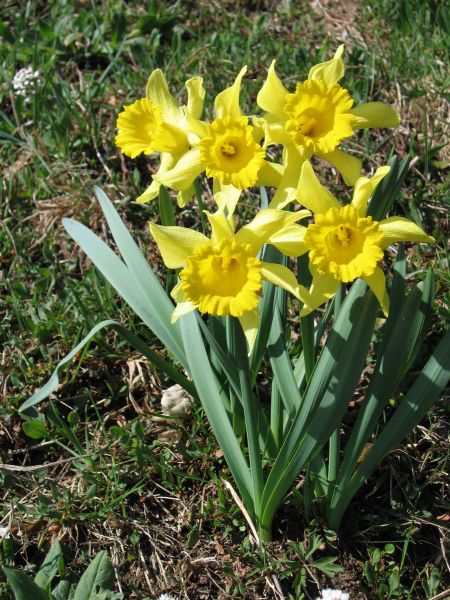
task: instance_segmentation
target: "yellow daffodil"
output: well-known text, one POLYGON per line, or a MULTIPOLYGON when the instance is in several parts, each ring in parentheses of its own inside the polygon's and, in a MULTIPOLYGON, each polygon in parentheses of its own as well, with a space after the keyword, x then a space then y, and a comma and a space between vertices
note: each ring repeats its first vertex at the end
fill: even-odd
POLYGON ((195 77, 186 81, 186 87, 188 91, 188 100, 186 108, 181 107, 170 93, 161 69, 155 69, 149 77, 146 89, 146 96, 125 107, 123 111, 118 115, 117 122, 118 131, 115 142, 122 152, 131 158, 135 158, 142 153, 149 155, 157 152, 161 152, 161 164, 158 172, 148 189, 137 199, 137 203, 145 203, 155 198, 159 192, 160 184, 157 180, 157 175, 173 168, 184 154, 189 151, 190 141, 187 132, 187 114, 197 119, 202 115, 204 92, 201 77, 195 77))
POLYGON ((268 209, 259 212, 253 220, 236 232, 229 218, 221 210, 213 214, 206 212, 212 231, 211 238, 193 230, 181 227, 150 224, 150 231, 157 243, 166 267, 181 270, 179 274, 180 280, 171 293, 177 304, 171 320, 175 321, 181 316, 196 309, 203 313, 220 316, 230 315, 239 318, 251 352, 259 325, 258 305, 263 280, 267 280, 300 298, 300 287, 295 276, 287 267, 262 261, 257 256, 264 243, 271 243, 283 252, 287 249, 298 253, 304 248, 299 233, 301 229, 295 222, 311 213, 303 210, 296 213, 268 209))
POLYGON ((241 82, 246 70, 245 66, 240 72, 232 85, 216 96, 214 105, 216 118, 210 123, 202 122, 192 114, 187 117, 189 130, 198 140, 192 149, 188 151, 174 167, 154 177, 162 184, 177 190, 185 191, 191 189, 194 179, 203 172, 214 179, 215 192, 219 192, 223 186, 232 186, 239 191, 257 185, 275 185, 280 181, 281 171, 280 166, 269 163, 265 160, 265 148, 260 145, 261 131, 250 124, 248 117, 242 114, 239 103, 241 82))
POLYGON ((347 283, 361 277, 370 287, 387 315, 389 306, 384 273, 378 265, 379 261, 383 259, 385 249, 392 243, 410 241, 434 243, 434 238, 425 234, 414 222, 402 217, 390 217, 378 222, 367 216, 368 201, 377 185, 389 171, 389 166, 379 167, 372 178, 361 177, 356 181, 352 202, 344 206, 328 191, 320 184, 310 164, 307 160, 302 168, 297 193, 297 197, 301 204, 315 213, 315 221, 306 228, 301 230, 301 237, 304 244, 303 253, 309 252, 310 271, 313 277, 311 286, 303 307, 301 315, 306 315, 335 295, 341 282, 347 283))
POLYGON ((397 112, 390 106, 380 102, 369 102, 353 109, 353 100, 347 90, 339 85, 338 81, 343 77, 345 69, 342 57, 345 46, 341 45, 337 50, 332 60, 314 66, 310 69, 307 81, 297 83, 295 93, 289 93, 276 74, 274 60, 269 69, 267 78, 260 91, 257 98, 258 105, 266 112, 261 122, 266 121, 268 135, 267 144, 279 143, 284 144, 287 157, 285 179, 281 188, 286 189, 296 187, 301 163, 314 154, 329 161, 340 171, 347 184, 354 185, 362 167, 359 160, 338 149, 340 143, 351 136, 356 129, 374 127, 392 127, 400 124, 397 112))

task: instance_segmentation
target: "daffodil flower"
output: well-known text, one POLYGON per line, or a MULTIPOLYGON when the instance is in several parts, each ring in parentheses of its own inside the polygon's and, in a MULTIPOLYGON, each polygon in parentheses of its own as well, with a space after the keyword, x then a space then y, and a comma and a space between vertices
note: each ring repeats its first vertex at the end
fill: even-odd
POLYGON ((410 241, 434 243, 434 238, 426 234, 414 223, 406 218, 393 216, 378 222, 366 215, 369 199, 378 184, 391 169, 387 166, 379 167, 372 178, 361 177, 356 181, 352 202, 343 206, 318 180, 308 160, 302 166, 297 193, 298 201, 315 214, 315 222, 300 231, 304 247, 302 253, 309 253, 309 267, 313 277, 311 286, 303 307, 301 315, 306 315, 335 295, 341 282, 347 283, 359 278, 363 279, 371 289, 381 305, 383 312, 387 315, 389 307, 385 276, 378 264, 383 258, 385 249, 393 243, 410 241))
POLYGON ((249 122, 249 118, 242 114, 239 103, 241 82, 246 70, 245 66, 240 72, 232 85, 216 96, 214 104, 215 118, 211 123, 204 122, 192 115, 187 115, 189 131, 198 138, 198 143, 179 160, 174 167, 155 176, 158 182, 176 190, 189 190, 197 176, 204 172, 214 180, 215 197, 222 187, 231 186, 239 191, 257 185, 277 185, 281 177, 281 166, 270 163, 265 159, 265 148, 259 143, 262 136, 260 128, 254 128, 249 122))
POLYGON ((157 175, 173 168, 179 160, 190 149, 190 140, 187 131, 186 114, 199 119, 203 110, 204 88, 200 77, 191 78, 186 83, 188 94, 187 106, 183 109, 170 93, 164 75, 160 69, 156 69, 150 75, 146 89, 146 96, 125 107, 123 111, 118 115, 117 122, 118 133, 115 139, 115 143, 125 155, 135 158, 142 153, 149 155, 157 152, 161 152, 161 163, 158 173, 154 178, 151 184, 143 194, 137 198, 137 203, 145 203, 155 198, 159 192, 160 184, 157 180, 157 175))
POLYGON ((173 269, 181 269, 179 282, 171 293, 177 304, 172 317, 173 322, 183 315, 197 309, 202 313, 219 316, 230 315, 239 318, 251 352, 259 326, 259 315, 258 306, 263 280, 267 280, 300 298, 300 287, 295 276, 287 267, 277 264, 264 262, 257 257, 264 243, 271 243, 283 252, 293 250, 295 255, 303 248, 299 233, 302 227, 294 225, 296 221, 311 213, 304 210, 295 213, 270 209, 259 211, 252 221, 236 232, 229 218, 221 210, 213 214, 206 212, 212 231, 211 239, 197 231, 181 227, 150 224, 150 231, 157 243, 166 266, 173 269), (285 230, 291 232, 283 236, 285 230))
POLYGON ((267 144, 284 144, 287 155, 286 177, 281 188, 295 188, 298 181, 298 174, 302 162, 314 154, 332 163, 341 173, 347 184, 354 185, 361 172, 361 162, 356 158, 338 149, 339 143, 353 135, 355 129, 375 127, 393 127, 399 124, 399 116, 391 106, 380 102, 369 102, 353 109, 353 100, 347 90, 338 84, 345 71, 342 55, 345 47, 341 45, 337 50, 332 60, 314 66, 310 69, 307 81, 297 83, 295 93, 289 93, 275 72, 275 60, 270 66, 267 78, 257 97, 257 104, 266 112, 260 122, 266 121, 268 132, 267 144))

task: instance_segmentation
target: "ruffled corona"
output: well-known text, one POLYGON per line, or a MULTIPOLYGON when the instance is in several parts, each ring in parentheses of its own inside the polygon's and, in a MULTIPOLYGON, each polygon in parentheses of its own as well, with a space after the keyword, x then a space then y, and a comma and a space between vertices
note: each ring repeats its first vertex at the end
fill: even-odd
POLYGON ((155 104, 146 98, 135 101, 133 104, 124 107, 124 110, 118 115, 117 122, 118 133, 115 139, 116 144, 124 154, 133 158, 143 153, 148 155, 161 149, 158 145, 158 139, 163 123, 162 112, 161 107, 155 104))
POLYGON ((377 262, 383 258, 383 232, 379 230, 379 224, 370 217, 361 218, 355 208, 349 204, 339 209, 331 208, 324 214, 318 214, 314 224, 310 225, 305 232, 304 241, 310 252, 311 263, 317 268, 319 272, 333 276, 337 281, 350 282, 359 277, 368 277, 373 274, 377 266, 377 262))
POLYGON ((343 139, 350 137, 353 133, 353 125, 356 121, 356 117, 349 113, 353 103, 348 91, 336 83, 328 87, 324 81, 307 80, 303 83, 298 83, 295 93, 286 95, 285 106, 284 110, 288 118, 286 125, 286 131, 298 149, 305 148, 314 153, 328 153, 333 151, 343 139))
POLYGON ((203 313, 221 316, 229 315, 240 317, 245 313, 257 308, 261 286, 261 261, 254 257, 253 250, 249 244, 238 244, 233 240, 226 239, 215 245, 206 244, 198 246, 192 255, 187 259, 185 268, 180 272, 181 286, 186 301, 191 302, 203 313))
POLYGON ((188 144, 186 136, 180 127, 164 120, 163 115, 163 107, 145 97, 128 106, 118 115, 117 124, 118 132, 115 142, 124 154, 133 158, 142 153, 148 155, 154 152, 165 152, 178 155, 188 151, 188 144))
POLYGON ((244 116, 236 118, 227 115, 223 118, 214 120, 208 127, 207 135, 199 142, 200 158, 201 162, 206 171, 207 176, 217 178, 224 184, 231 184, 239 189, 245 189, 255 185, 258 173, 265 162, 265 151, 254 139, 252 126, 248 125, 248 118, 244 116))

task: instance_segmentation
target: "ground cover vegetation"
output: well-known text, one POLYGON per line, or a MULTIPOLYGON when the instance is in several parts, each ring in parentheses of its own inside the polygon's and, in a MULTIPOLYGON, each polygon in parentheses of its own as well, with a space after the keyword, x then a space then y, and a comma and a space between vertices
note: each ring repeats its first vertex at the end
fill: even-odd
MULTIPOLYGON (((253 106, 273 57, 286 87, 307 76, 310 65, 328 59, 342 41, 346 46, 346 86, 358 102, 380 101, 392 104, 402 117, 398 129, 363 131, 346 143, 348 151, 363 160, 365 173, 373 172, 394 154, 413 159, 394 211, 412 220, 436 239, 435 247, 405 246, 410 284, 423 281, 426 266, 434 271, 437 290, 430 330, 410 376, 418 372, 447 326, 450 278, 448 272, 448 106, 443 97, 448 85, 446 42, 449 31, 448 16, 441 2, 299 3, 181 3, 59 2, 3 3, 1 11, 0 147, 2 175, 0 235, 0 328, 1 334, 0 395, 1 566, 37 576, 42 587, 63 580, 77 582, 94 557, 106 562, 105 549, 115 571, 105 562, 104 597, 114 597, 111 587, 128 598, 153 598, 166 591, 176 598, 315 598, 323 587, 341 588, 353 598, 439 598, 450 587, 448 546, 448 407, 445 395, 407 440, 392 451, 350 504, 339 536, 326 528, 320 514, 304 514, 302 479, 289 495, 275 520, 273 540, 263 550, 252 544, 245 519, 223 480, 229 472, 200 408, 183 420, 161 416, 161 392, 172 383, 112 331, 101 333, 64 370, 56 394, 39 406, 43 420, 25 423, 16 410, 23 401, 47 381, 57 363, 100 321, 111 317, 148 341, 148 331, 62 229, 61 218, 74 216, 107 240, 108 235, 92 189, 99 184, 107 193, 154 268, 167 277, 155 243, 148 234, 147 222, 157 220, 158 203, 138 205, 133 202, 149 184, 158 165, 145 158, 127 159, 114 145, 116 118, 123 106, 142 96, 149 72, 161 66, 174 96, 182 95, 185 80, 202 74, 209 99, 232 82, 243 63, 249 66, 240 101, 243 108, 253 106), (30 66, 28 92, 12 85, 15 73, 30 66), (39 569, 51 547, 51 567, 39 569)), ((198 210, 189 204, 178 214, 184 226, 198 226, 198 210)), ((350 407, 355 416, 371 373, 369 368, 350 407)), ((333 191, 339 178, 326 167, 322 180, 333 191)), ((0 571, 0 598, 12 597, 4 572, 0 571)), ((248 192, 244 199, 250 219, 255 198, 248 192)), ((201 200, 208 207, 210 194, 205 191, 201 200)), ((390 402, 400 402, 402 389, 390 402)), ((288 314, 294 332, 295 314, 288 314)))

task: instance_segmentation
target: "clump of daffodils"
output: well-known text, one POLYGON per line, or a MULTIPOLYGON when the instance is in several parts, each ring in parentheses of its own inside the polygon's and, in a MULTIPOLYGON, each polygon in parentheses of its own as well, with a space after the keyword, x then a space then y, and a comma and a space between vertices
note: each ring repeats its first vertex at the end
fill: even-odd
POLYGON ((41 74, 39 70, 35 70, 31 67, 25 67, 15 73, 12 83, 14 91, 16 95, 24 97, 26 103, 31 102, 31 97, 42 82, 41 74))
POLYGON ((377 186, 390 170, 383 166, 370 178, 361 175, 362 162, 340 146, 360 128, 393 127, 399 123, 399 116, 392 106, 379 102, 369 102, 356 107, 349 91, 340 84, 345 72, 343 58, 344 46, 340 46, 331 60, 312 66, 306 80, 298 82, 290 92, 276 74, 274 60, 256 100, 263 114, 254 118, 242 113, 239 98, 246 67, 242 68, 232 84, 215 97, 212 121, 202 120, 205 92, 200 76, 186 81, 187 101, 183 105, 171 94, 162 72, 158 68, 149 77, 145 96, 125 107, 118 117, 116 144, 127 157, 160 153, 160 166, 148 188, 136 200, 140 203, 155 199, 162 184, 177 191, 179 206, 185 206, 194 195, 194 182, 202 173, 211 178, 217 212, 207 212, 211 235, 180 227, 151 224, 150 230, 158 245, 167 268, 179 269, 179 281, 171 293, 176 303, 173 320, 196 309, 203 314, 238 317, 251 351, 259 326, 259 300, 264 279, 288 291, 302 303, 301 316, 310 313, 335 295, 340 285, 362 278, 374 293, 386 316, 389 308, 385 276, 380 265, 386 248, 394 242, 414 241, 431 243, 435 241, 414 223, 404 218, 391 216, 378 222, 368 215, 369 200, 377 186), (255 186, 268 186, 275 190, 268 209, 260 211, 253 221, 236 230, 235 216, 242 191, 255 186), (352 202, 344 205, 319 183, 309 160, 314 155, 328 161, 341 173, 345 183, 354 187, 352 202), (307 254, 312 282, 308 289, 301 285, 289 267, 265 262, 261 257, 262 248, 268 244, 273 245, 285 255, 295 257, 307 254), (267 156, 267 148, 274 144, 283 145, 283 162, 273 163, 267 156), (307 210, 292 212, 297 202, 307 210), (297 222, 310 216, 308 225, 297 222))

